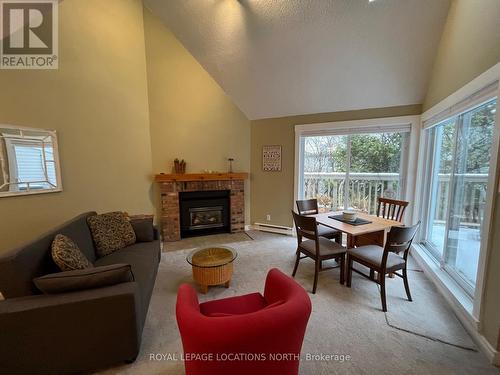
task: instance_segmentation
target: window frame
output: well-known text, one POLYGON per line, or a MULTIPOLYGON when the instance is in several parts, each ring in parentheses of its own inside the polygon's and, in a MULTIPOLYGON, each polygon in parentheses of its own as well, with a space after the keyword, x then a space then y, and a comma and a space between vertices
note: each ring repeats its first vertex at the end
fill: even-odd
MULTIPOLYGON (((18 130, 21 135, 25 132, 30 132, 45 133, 43 138, 51 138, 53 154, 53 160, 49 161, 54 163, 56 185, 54 188, 36 189, 11 189, 10 186, 8 191, 0 192, 0 198, 16 196, 40 194, 51 193, 55 193, 63 191, 58 143, 58 139, 56 130, 51 130, 5 124, 0 123, 0 129, 18 130)), ((23 140, 30 141, 30 135, 25 138, 21 136, 11 135, 10 134, 1 136, 5 139, 5 149, 7 156, 7 162, 10 167, 12 157, 15 161, 15 154, 11 143, 15 142, 18 140, 23 140)), ((42 140, 42 136, 31 137, 34 138, 42 140)), ((51 185, 54 185, 48 180, 46 181, 51 185)))
MULTIPOLYGON (((428 184, 422 189, 420 198, 421 202, 427 202, 423 205, 420 218, 423 223, 422 230, 418 238, 418 243, 422 244, 424 248, 436 261, 441 269, 447 272, 458 285, 468 294, 471 299, 475 299, 476 289, 478 288, 479 272, 480 272, 479 261, 476 277, 476 285, 472 286, 455 270, 446 262, 446 258, 449 254, 447 249, 449 237, 450 215, 453 191, 452 186, 455 180, 455 173, 453 167, 450 176, 450 187, 448 193, 446 215, 447 220, 445 226, 443 248, 443 253, 441 256, 431 241, 427 241, 428 237, 429 223, 433 220, 430 218, 432 201, 431 196, 432 183, 428 184)), ((458 135, 458 130, 463 120, 463 116, 488 103, 495 100, 498 108, 498 97, 494 91, 484 96, 481 100, 472 102, 462 108, 456 113, 432 123, 424 128, 422 134, 423 140, 421 150, 423 154, 423 172, 426 177, 424 181, 428 181, 432 182, 432 173, 434 168, 435 152, 435 136, 430 132, 444 122, 454 118, 455 124, 452 165, 454 165, 455 161, 458 135)), ((484 224, 481 229, 480 254, 479 258, 487 245, 488 239, 485 229, 490 224, 484 220, 484 224)), ((492 142, 491 151, 491 158, 489 168, 487 189, 490 188, 490 180, 495 173, 496 167, 493 162, 493 153, 494 142, 492 142)), ((496 116, 494 128, 497 129, 497 116, 496 116)))
MULTIPOLYGON (((484 215, 484 224, 482 236, 485 245, 480 248, 479 260, 475 291, 472 299, 445 271, 438 268, 436 263, 424 246, 420 245, 422 238, 422 231, 418 232, 412 247, 414 256, 418 263, 428 272, 430 277, 449 301, 455 312, 463 317, 462 323, 477 331, 480 324, 482 312, 482 302, 486 281, 486 269, 487 261, 493 248, 491 241, 494 208, 499 190, 498 180, 500 173, 498 169, 499 161, 500 127, 500 112, 497 107, 496 114, 491 153, 490 166, 490 174, 487 187, 487 194, 484 215)), ((447 112, 450 118, 450 109, 457 108, 460 103, 467 102, 471 104, 477 101, 475 94, 495 85, 490 91, 497 97, 497 106, 500 95, 500 63, 498 63, 423 113, 421 117, 421 129, 419 141, 420 147, 418 158, 418 167, 416 177, 419 181, 425 181, 425 157, 424 148, 426 140, 424 129, 429 121, 437 117, 443 112, 447 112)), ((422 201, 423 184, 416 184, 415 189, 416 205, 417 209, 413 213, 413 222, 420 219, 425 205, 422 201)))
MULTIPOLYGON (((295 158, 294 181, 294 202, 292 202, 292 209, 295 209, 295 202, 299 197, 301 193, 300 179, 303 174, 303 144, 302 139, 307 136, 336 135, 344 134, 342 135, 408 131, 408 139, 406 143, 406 149, 402 156, 402 161, 401 175, 404 176, 401 188, 403 197, 412 202, 414 199, 414 192, 415 176, 417 169, 418 144, 420 136, 420 115, 406 116, 343 121, 314 124, 295 125, 295 158)), ((413 217, 413 203, 408 208, 405 214, 406 219, 413 217)))

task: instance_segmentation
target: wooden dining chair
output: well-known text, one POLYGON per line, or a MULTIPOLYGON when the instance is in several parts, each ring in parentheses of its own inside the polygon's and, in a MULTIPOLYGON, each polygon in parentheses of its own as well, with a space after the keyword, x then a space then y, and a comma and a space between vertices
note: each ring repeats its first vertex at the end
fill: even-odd
POLYGON ((345 260, 346 248, 337 243, 318 235, 318 226, 315 218, 300 215, 292 211, 297 235, 297 243, 296 260, 292 275, 293 278, 296 273, 300 260, 307 257, 315 260, 315 269, 314 282, 312 291, 313 295, 316 291, 319 272, 340 267, 340 283, 344 285, 345 260), (322 261, 333 259, 340 265, 324 268, 322 266, 322 261))
POLYGON ((369 245, 359 247, 347 250, 347 286, 350 287, 352 280, 352 271, 356 272, 380 285, 380 292, 383 312, 387 312, 385 284, 385 276, 390 273, 398 276, 403 279, 404 285, 408 300, 412 301, 407 275, 407 260, 411 245, 420 224, 420 220, 417 224, 409 227, 397 226, 391 228, 388 234, 385 246, 369 245), (353 267, 354 262, 360 263, 370 269, 370 275, 367 275, 353 267), (377 271, 377 278, 374 277, 374 271, 377 271), (397 273, 400 269, 403 273, 397 273))
MULTIPOLYGON (((308 199, 306 200, 297 200, 296 203, 299 215, 307 215, 318 214, 319 212, 318 206, 317 199, 308 199)), ((318 224, 318 232, 319 236, 335 240, 337 243, 342 244, 342 232, 336 230, 320 224, 318 224)))
POLYGON ((388 198, 379 197, 377 205, 377 216, 382 217, 389 220, 393 220, 401 222, 403 221, 403 217, 406 209, 410 202, 401 200, 396 200, 388 198))

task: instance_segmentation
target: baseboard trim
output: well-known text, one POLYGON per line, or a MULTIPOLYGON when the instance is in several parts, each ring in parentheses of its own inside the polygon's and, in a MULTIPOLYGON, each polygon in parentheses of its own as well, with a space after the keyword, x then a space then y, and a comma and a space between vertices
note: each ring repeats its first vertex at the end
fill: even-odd
POLYGON ((478 347, 486 356, 491 363, 496 366, 500 366, 500 352, 495 349, 479 331, 480 327, 480 323, 472 314, 472 302, 464 300, 466 298, 460 298, 449 290, 449 282, 445 280, 443 276, 439 275, 442 271, 432 264, 425 252, 419 245, 413 245, 411 254, 419 266, 423 269, 425 274, 433 283, 449 305, 461 323, 470 335, 478 347))
POLYGON ((288 235, 292 236, 293 234, 293 229, 290 227, 283 226, 270 224, 260 223, 257 222, 253 224, 252 229, 261 231, 274 233, 288 235))
POLYGON ((500 352, 495 349, 488 341, 486 338, 477 331, 475 333, 471 333, 471 335, 478 345, 480 349, 486 356, 491 363, 495 366, 500 366, 500 352))

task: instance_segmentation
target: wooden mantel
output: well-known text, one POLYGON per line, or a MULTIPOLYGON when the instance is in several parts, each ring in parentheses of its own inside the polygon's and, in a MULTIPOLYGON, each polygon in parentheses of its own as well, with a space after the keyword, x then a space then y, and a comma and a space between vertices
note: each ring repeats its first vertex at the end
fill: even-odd
POLYGON ((220 181, 225 180, 243 180, 248 179, 249 174, 246 172, 241 172, 237 173, 206 173, 184 174, 159 174, 155 175, 155 182, 175 182, 198 181, 212 181, 216 180, 220 181))

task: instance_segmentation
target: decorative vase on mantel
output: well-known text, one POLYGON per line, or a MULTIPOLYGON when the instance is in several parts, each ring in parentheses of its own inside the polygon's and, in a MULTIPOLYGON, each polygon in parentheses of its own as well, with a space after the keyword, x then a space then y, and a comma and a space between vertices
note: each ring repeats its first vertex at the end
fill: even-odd
POLYGON ((179 161, 180 160, 176 158, 174 161, 174 170, 175 174, 185 174, 186 168, 186 163, 183 159, 179 161))

